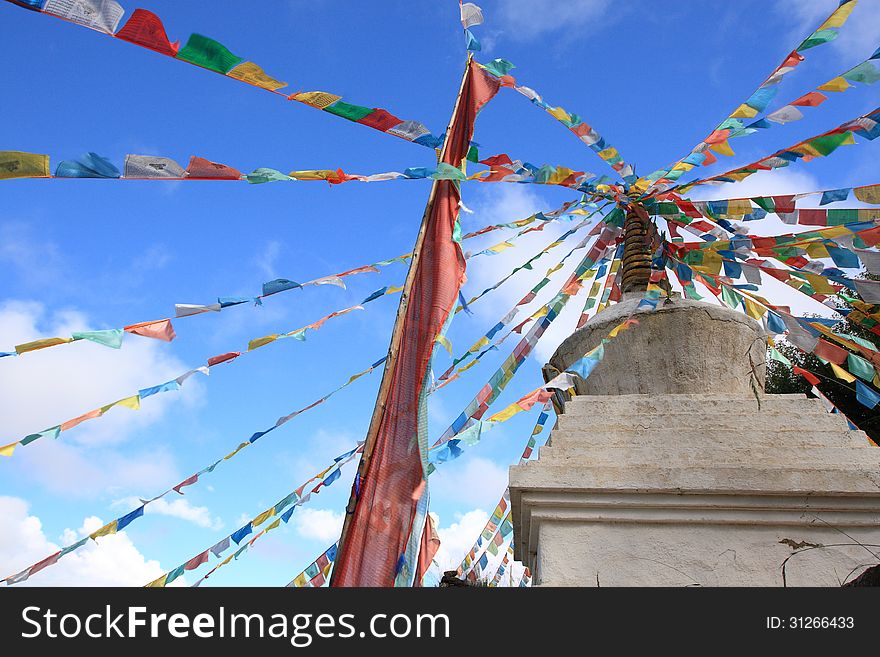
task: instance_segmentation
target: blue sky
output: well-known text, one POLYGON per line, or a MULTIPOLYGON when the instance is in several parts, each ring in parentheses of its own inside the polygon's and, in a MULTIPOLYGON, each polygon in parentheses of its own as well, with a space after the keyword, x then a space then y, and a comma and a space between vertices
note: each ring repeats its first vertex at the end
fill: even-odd
MULTIPOLYGON (((188 182, 4 180, 0 208, 0 351, 31 339, 173 316, 174 303, 213 303, 218 296, 258 294, 262 282, 280 277, 303 281, 409 252, 430 190, 428 180, 364 184, 188 182)), ((54 164, 92 150, 121 165, 125 153, 168 156, 184 165, 193 154, 249 171, 262 165, 283 170, 331 168, 367 174, 435 163, 426 149, 80 27, 2 3, 0 33, 10 55, 0 77, 5 98, 2 149, 49 153, 54 164)), ((584 118, 644 174, 681 157, 737 106, 837 4, 832 0, 651 3, 647 2, 483 0, 486 23, 474 30, 485 44, 477 59, 509 58, 518 81, 584 118)), ((130 509, 131 498, 152 496, 200 469, 276 418, 315 400, 384 355, 398 297, 385 297, 310 334, 306 342, 280 341, 185 385, 182 391, 149 398, 137 414, 120 408, 47 444, 33 444, 0 463, 0 560, 7 575, 46 556, 83 526, 92 528, 130 509)), ((141 4, 161 17, 172 40, 205 33, 297 90, 325 90, 423 122, 439 135, 447 123, 465 56, 456 1, 189 3, 154 0, 141 4)), ((275 432, 217 470, 172 505, 33 578, 33 584, 139 584, 199 553, 311 477, 365 434, 380 376, 377 371, 275 432)), ((326 286, 284 293, 255 308, 245 306, 174 322, 179 337, 171 344, 128 336, 120 352, 81 342, 0 361, 0 444, 171 378, 265 334, 294 329, 359 301, 378 287, 401 284, 406 268, 395 264, 376 274, 350 277, 347 290, 326 286)), ((480 446, 432 477, 433 499, 450 564, 462 557, 506 486, 506 468, 519 456, 536 415, 532 412, 492 432, 480 446)), ((352 464, 337 483, 295 514, 296 521, 258 541, 248 555, 209 580, 219 585, 284 585, 333 540, 354 469, 352 464)), ((611 170, 558 123, 511 90, 503 90, 479 116, 475 138, 483 155, 505 152, 538 165, 548 163, 604 174, 611 170)), ((876 145, 862 143, 825 158, 725 188, 724 196, 805 191, 878 182, 876 145)), ((785 81, 779 99, 794 99, 864 59, 880 44, 880 0, 862 0, 836 42, 807 52, 807 60, 785 81)), ((880 87, 859 86, 806 113, 805 120, 736 142, 737 155, 703 171, 716 174, 828 129, 878 106, 880 87)), ((464 189, 466 231, 554 208, 576 195, 561 188, 471 182, 464 189)), ((458 352, 486 331, 533 282, 525 271, 453 323, 449 336, 458 352)), ((503 350, 430 399, 431 435, 442 432, 508 353, 503 350)), ((464 294, 477 294, 567 228, 557 225, 498 256, 471 260, 464 294)), ((498 409, 539 384, 540 366, 572 329, 582 301, 575 299, 498 402, 498 409)), ((465 245, 474 251, 502 240, 499 233, 465 245)), ((553 253, 539 262, 540 273, 557 261, 553 253)), ((771 219, 759 234, 782 232, 771 219)))

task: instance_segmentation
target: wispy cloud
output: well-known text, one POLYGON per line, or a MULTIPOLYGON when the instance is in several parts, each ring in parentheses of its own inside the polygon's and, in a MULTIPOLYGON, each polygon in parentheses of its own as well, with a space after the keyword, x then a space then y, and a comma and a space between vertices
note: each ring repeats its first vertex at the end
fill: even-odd
MULTIPOLYGON (((207 507, 193 505, 188 500, 181 498, 169 500, 164 498, 154 501, 145 507, 145 513, 168 516, 180 519, 205 529, 218 530, 223 528, 224 524, 220 518, 213 516, 207 507)), ((122 507, 128 509, 134 509, 142 503, 135 497, 129 497, 113 502, 113 506, 122 507)))
POLYGON ((528 41, 549 33, 566 30, 571 30, 608 17, 608 10, 613 6, 620 6, 610 0, 569 0, 565 3, 554 0, 500 0, 497 7, 498 21, 506 29, 506 35, 515 40, 528 41))

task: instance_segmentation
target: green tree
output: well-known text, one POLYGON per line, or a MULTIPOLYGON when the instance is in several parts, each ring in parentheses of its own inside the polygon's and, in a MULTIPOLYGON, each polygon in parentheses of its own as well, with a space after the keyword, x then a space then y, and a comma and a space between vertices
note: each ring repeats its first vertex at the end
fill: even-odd
MULTIPOLYGON (((806 354, 794 346, 784 341, 779 341, 776 348, 796 366, 818 375, 819 383, 816 387, 853 423, 866 433, 871 439, 880 444, 880 405, 872 410, 857 401, 854 386, 837 378, 829 366, 811 354, 806 354)), ((812 397, 812 385, 803 377, 795 373, 787 365, 768 358, 768 364, 766 382, 766 392, 772 394, 803 393, 812 397)), ((880 349, 880 337, 872 332, 844 317, 833 328, 834 332, 847 334, 865 339, 880 349)), ((852 309, 850 302, 839 299, 839 307, 852 309)), ((875 281, 880 277, 872 275, 862 275, 875 281)), ((850 293, 851 298, 861 300, 857 294, 850 293)))

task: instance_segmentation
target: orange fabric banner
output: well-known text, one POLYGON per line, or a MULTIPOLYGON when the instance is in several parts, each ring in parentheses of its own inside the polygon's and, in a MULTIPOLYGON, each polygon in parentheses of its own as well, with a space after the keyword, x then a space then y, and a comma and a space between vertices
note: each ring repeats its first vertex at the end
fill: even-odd
MULTIPOLYGON (((337 556, 331 586, 392 586, 410 536, 418 502, 413 496, 424 480, 421 454, 414 443, 419 431, 419 403, 436 338, 455 304, 460 287, 465 277, 465 261, 459 244, 452 239, 458 214, 460 196, 455 181, 436 180, 436 192, 426 220, 424 239, 402 325, 402 336, 396 361, 385 376, 391 377, 384 409, 365 471, 359 472, 354 485, 356 502, 337 556)), ((448 132, 443 162, 459 168, 468 152, 477 113, 500 89, 500 82, 471 61, 463 83, 458 105, 448 132)))

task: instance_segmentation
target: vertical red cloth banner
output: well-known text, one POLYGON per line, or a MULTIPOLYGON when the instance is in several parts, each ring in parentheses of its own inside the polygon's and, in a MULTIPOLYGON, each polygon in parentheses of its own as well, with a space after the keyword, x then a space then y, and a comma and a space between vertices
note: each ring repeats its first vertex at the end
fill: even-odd
MULTIPOLYGON (((397 568, 408 541, 418 501, 412 497, 424 478, 418 443, 419 417, 419 397, 426 377, 436 338, 453 308, 465 276, 465 262, 460 246, 453 238, 459 207, 460 194, 455 181, 436 180, 423 221, 424 234, 417 261, 413 259, 410 296, 400 301, 407 304, 395 327, 400 334, 396 358, 386 366, 376 410, 365 448, 364 461, 355 482, 353 496, 356 501, 343 531, 331 583, 334 587, 376 587, 393 585, 397 568)), ((501 88, 498 79, 486 73, 470 59, 441 156, 441 162, 460 167, 467 155, 477 113, 501 88)))

